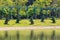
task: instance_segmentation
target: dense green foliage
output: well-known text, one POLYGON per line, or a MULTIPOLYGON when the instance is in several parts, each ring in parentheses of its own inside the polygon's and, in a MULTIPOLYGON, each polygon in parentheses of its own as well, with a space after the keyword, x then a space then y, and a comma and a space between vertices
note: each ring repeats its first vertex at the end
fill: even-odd
MULTIPOLYGON (((52 0, 39 0, 39 1, 37 0, 33 2, 33 4, 28 6, 28 9, 27 6, 25 5, 28 2, 28 0, 19 0, 17 1, 17 0, 15 0, 13 1, 13 0, 6 0, 4 1, 4 0, 2 0, 0 1, 0 9, 2 11, 4 10, 4 13, 8 13, 8 14, 16 15, 16 13, 17 11, 16 11, 18 9, 19 10, 19 14, 23 16, 26 16, 28 13, 29 15, 33 15, 33 13, 29 13, 30 10, 33 10, 32 12, 35 12, 36 14, 40 14, 40 8, 45 8, 47 6, 47 7, 51 7, 51 4, 50 3, 52 2, 52 0), (7 8, 7 11, 5 10, 7 8), (28 11, 28 12, 27 12, 28 11)), ((44 14, 45 12, 43 12, 44 14)), ((54 6, 54 7, 56 7, 54 6)), ((53 8, 53 7, 52 7, 53 8)), ((43 11, 44 11, 44 10, 43 11)))
POLYGON ((5 24, 8 24, 8 21, 11 19, 16 19, 16 23, 19 23, 20 20, 26 18, 24 19, 29 18, 32 25, 33 23, 34 25, 33 19, 36 18, 41 19, 41 22, 44 22, 44 19, 48 18, 52 18, 53 23, 55 23, 55 18, 53 17, 57 17, 60 18, 60 14, 59 13, 60 11, 57 11, 60 9, 59 5, 59 1, 56 2, 56 4, 52 4, 55 3, 51 0, 39 0, 31 1, 32 2, 34 2, 32 4, 28 4, 29 1, 30 2, 29 0, 0 0, 0 19, 6 19, 5 22, 5 24), (25 5, 27 4, 30 6, 25 5))

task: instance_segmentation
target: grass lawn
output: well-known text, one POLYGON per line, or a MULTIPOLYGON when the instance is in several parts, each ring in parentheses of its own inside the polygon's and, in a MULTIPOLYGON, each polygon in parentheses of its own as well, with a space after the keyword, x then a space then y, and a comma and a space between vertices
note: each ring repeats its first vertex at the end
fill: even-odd
POLYGON ((21 20, 19 24, 14 23, 17 21, 15 20, 10 20, 8 24, 9 25, 4 25, 4 21, 6 20, 0 20, 0 27, 6 27, 4 26, 8 27, 12 27, 10 26, 15 27, 19 26, 20 28, 20 26, 24 27, 33 26, 60 26, 60 19, 56 19, 56 23, 51 23, 52 21, 48 19, 44 20, 46 21, 42 23, 43 22, 39 22, 42 20, 36 19, 34 20, 34 24, 32 25, 30 25, 30 21, 26 19, 22 19, 24 20, 21 20))
MULTIPOLYGON (((46 39, 45 37, 47 36, 47 39, 51 40, 51 36, 52 36, 53 32, 54 29, 41 29, 41 30, 33 30, 33 40, 34 40, 34 38, 37 40, 38 39, 40 40, 40 35, 43 35, 41 33, 43 33, 44 34, 44 37, 43 38, 44 40, 46 39), (36 38, 35 37, 36 37, 36 38)), ((0 31, 0 39, 3 38, 4 40, 10 40, 11 39, 11 40, 17 40, 17 37, 16 37, 17 35, 16 35, 17 34, 17 31, 12 30, 12 31, 7 31, 8 34, 8 37, 6 39, 4 39, 5 36, 5 33, 6 31, 0 31), (11 38, 10 37, 11 37, 11 38)), ((30 40, 30 36, 31 36, 31 30, 21 30, 20 31, 18 30, 19 34, 20 37, 19 37, 19 40, 30 40)), ((55 29, 55 36, 57 40, 60 35, 60 29, 55 29)))

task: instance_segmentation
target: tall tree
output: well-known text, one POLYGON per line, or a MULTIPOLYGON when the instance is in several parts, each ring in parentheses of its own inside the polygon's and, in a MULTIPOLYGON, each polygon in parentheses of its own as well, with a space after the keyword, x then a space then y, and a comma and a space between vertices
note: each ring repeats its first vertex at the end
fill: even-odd
POLYGON ((27 1, 28 0, 17 0, 16 3, 16 9, 17 13, 16 11, 17 15, 16 17, 17 17, 16 23, 19 23, 20 18, 19 9, 20 11, 19 7, 22 6, 24 6, 27 1))
POLYGON ((30 15, 30 20, 31 24, 34 24, 33 17, 34 13, 33 6, 31 4, 28 10, 28 14, 30 15))
POLYGON ((5 10, 3 10, 5 14, 5 19, 6 17, 5 22, 4 24, 8 24, 9 18, 10 10, 10 6, 14 5, 13 4, 12 0, 7 0, 3 1, 4 4, 3 9, 5 10))

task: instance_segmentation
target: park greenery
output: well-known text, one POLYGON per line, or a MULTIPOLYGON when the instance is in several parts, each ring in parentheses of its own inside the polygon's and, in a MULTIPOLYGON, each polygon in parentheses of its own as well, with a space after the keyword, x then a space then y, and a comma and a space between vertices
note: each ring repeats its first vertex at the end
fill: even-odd
POLYGON ((0 27, 26 27, 33 26, 31 27, 38 26, 36 27, 42 26, 40 27, 49 26, 47 27, 52 26, 60 26, 60 19, 56 19, 56 23, 50 23, 53 22, 49 19, 45 19, 44 22, 40 22, 42 21, 39 19, 32 20, 34 21, 34 24, 32 25, 30 25, 30 21, 29 20, 31 19, 23 19, 21 20, 20 20, 18 24, 14 23, 17 21, 15 20, 11 20, 7 23, 9 24, 7 25, 4 24, 5 20, 0 20, 0 27))
POLYGON ((4 24, 8 24, 10 20, 16 20, 15 23, 21 23, 19 22, 23 19, 30 19, 29 22, 30 20, 30 24, 34 24, 34 19, 40 19, 42 23, 43 22, 44 22, 45 19, 49 19, 53 22, 51 23, 56 23, 56 20, 60 18, 60 10, 59 3, 60 5, 59 0, 56 2, 56 4, 52 4, 54 3, 52 0, 0 0, 0 16, 1 22, 3 19, 4 21, 5 19, 4 24))

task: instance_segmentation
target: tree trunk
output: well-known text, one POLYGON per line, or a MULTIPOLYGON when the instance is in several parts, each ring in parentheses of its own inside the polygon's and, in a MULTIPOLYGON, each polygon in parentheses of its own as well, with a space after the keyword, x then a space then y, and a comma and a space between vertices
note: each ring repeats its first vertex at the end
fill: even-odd
POLYGON ((44 22, 44 14, 42 14, 41 21, 42 22, 44 22))
POLYGON ((16 18, 17 16, 16 23, 19 23, 20 19, 19 15, 20 16, 18 13, 17 15, 16 18))
POLYGON ((52 20, 51 18, 52 22, 52 23, 56 23, 55 19, 52 15, 52 20))
POLYGON ((33 19, 33 15, 30 19, 31 24, 34 24, 33 19))
POLYGON ((16 5, 16 9, 17 13, 16 11, 17 15, 16 17, 17 17, 16 23, 19 23, 20 19, 19 10, 18 6, 19 7, 18 5, 20 4, 18 4, 19 0, 17 0, 16 5))
POLYGON ((7 13, 5 19, 6 17, 6 19, 4 24, 8 24, 9 19, 9 15, 7 13))

